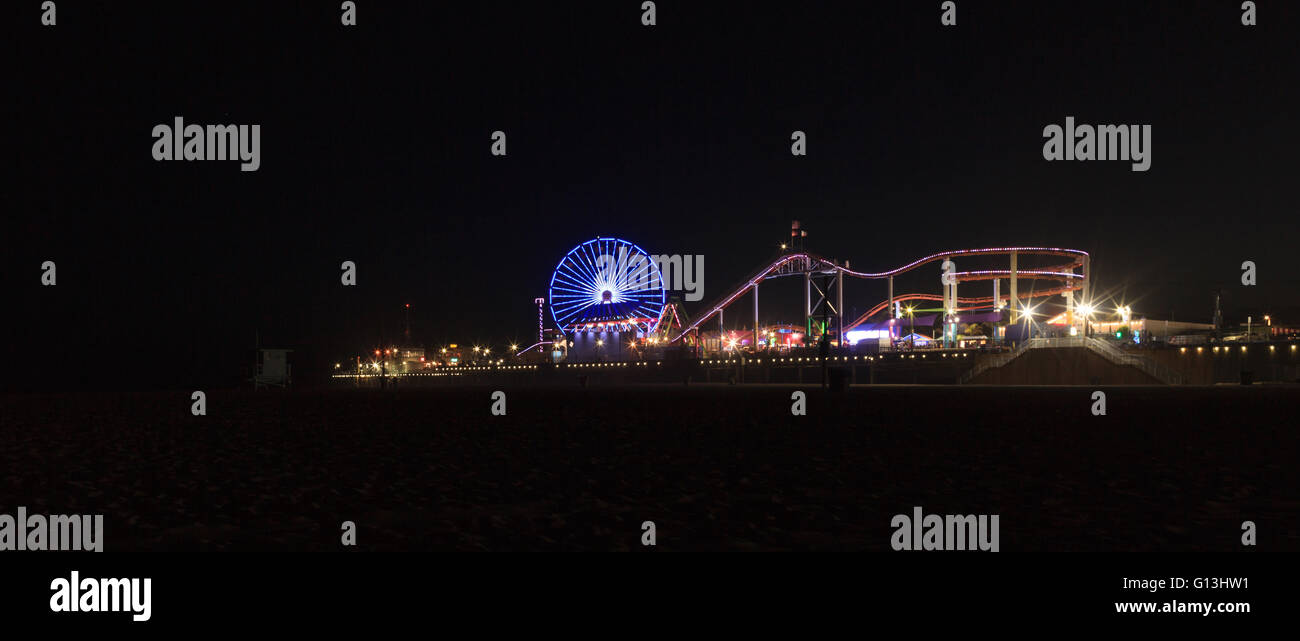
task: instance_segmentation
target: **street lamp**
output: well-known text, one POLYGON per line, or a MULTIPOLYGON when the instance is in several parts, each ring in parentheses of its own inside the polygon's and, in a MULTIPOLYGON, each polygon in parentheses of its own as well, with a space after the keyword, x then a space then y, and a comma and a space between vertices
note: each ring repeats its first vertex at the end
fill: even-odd
POLYGON ((914 329, 914 306, 909 306, 905 309, 909 319, 909 350, 914 350, 914 338, 915 334, 914 329))
POLYGON ((1089 336, 1090 326, 1090 318, 1095 308, 1090 304, 1084 303, 1078 309, 1079 314, 1084 318, 1084 337, 1089 336))
POLYGON ((958 320, 956 307, 948 307, 948 315, 944 320, 944 347, 955 346, 957 345, 957 324, 958 320))

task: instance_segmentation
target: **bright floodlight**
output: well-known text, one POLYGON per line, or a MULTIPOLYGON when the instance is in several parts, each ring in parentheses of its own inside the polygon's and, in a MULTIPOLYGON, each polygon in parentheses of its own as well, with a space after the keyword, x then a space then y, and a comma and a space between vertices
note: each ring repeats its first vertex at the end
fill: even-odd
POLYGON ((1093 305, 1087 304, 1081 304, 1078 310, 1080 315, 1087 317, 1091 316, 1094 311, 1093 305))

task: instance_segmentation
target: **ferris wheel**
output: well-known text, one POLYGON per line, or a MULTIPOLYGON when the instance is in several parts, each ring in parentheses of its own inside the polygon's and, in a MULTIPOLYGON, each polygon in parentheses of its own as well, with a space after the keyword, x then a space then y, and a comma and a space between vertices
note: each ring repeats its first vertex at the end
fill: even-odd
POLYGON ((638 329, 649 333, 657 322, 667 300, 658 264, 641 248, 630 242, 615 238, 597 238, 578 245, 561 259, 553 274, 549 290, 552 314, 557 328, 564 332, 586 329, 595 330, 621 330, 638 329))

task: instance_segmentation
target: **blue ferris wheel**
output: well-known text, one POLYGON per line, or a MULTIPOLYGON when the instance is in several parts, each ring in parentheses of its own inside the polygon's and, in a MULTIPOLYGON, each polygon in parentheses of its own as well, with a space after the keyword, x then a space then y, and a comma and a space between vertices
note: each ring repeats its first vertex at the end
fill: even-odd
POLYGON ((645 251, 631 242, 614 238, 597 238, 580 244, 561 259, 552 276, 549 292, 551 310, 557 328, 566 333, 581 330, 621 330, 638 329, 650 333, 658 321, 667 300, 659 266, 645 251))

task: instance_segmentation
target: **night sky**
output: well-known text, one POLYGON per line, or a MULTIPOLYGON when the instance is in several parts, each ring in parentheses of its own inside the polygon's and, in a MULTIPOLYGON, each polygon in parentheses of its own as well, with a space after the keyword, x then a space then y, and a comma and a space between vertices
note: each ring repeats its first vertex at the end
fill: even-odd
MULTIPOLYGON (((60 0, 57 27, 41 27, 37 2, 10 7, 10 163, 3 218, 6 368, 18 388, 235 386, 251 365, 255 331, 267 346, 292 347, 295 372, 302 378, 381 343, 400 342, 403 303, 411 303, 417 342, 504 345, 536 335, 535 297, 545 295, 552 268, 571 247, 599 235, 625 237, 655 254, 704 254, 706 301, 713 300, 773 254, 795 218, 809 228, 809 249, 865 270, 884 270, 933 252, 979 246, 1054 244, 1092 252, 1096 291, 1124 298, 1141 316, 1210 322, 1214 290, 1222 287, 1227 321, 1265 312, 1300 324, 1300 281, 1294 265, 1300 101, 1300 5, 1260 0, 1258 26, 1241 26, 1239 2, 958 2, 958 26, 941 27, 939 1, 809 4, 658 2, 656 27, 641 26, 641 1, 400 3, 358 0, 358 27, 342 27, 338 2, 84 3, 60 0), (1041 131, 1068 116, 1082 123, 1151 124, 1153 145, 1151 170, 1133 173, 1128 162, 1046 162, 1041 131), (236 162, 156 162, 151 129, 178 116, 193 124, 261 124, 261 169, 242 173, 236 162), (342 287, 339 264, 355 260, 359 286, 342 287), (1257 263, 1258 287, 1240 286, 1240 263, 1257 263), (508 135, 508 157, 489 154, 492 130, 508 135), (58 286, 41 287, 40 264, 56 261, 58 286), (808 156, 789 154, 793 130, 808 134, 808 156)), ((763 320, 796 321, 794 282, 773 287, 763 320)), ((885 297, 884 283, 853 283, 847 304, 860 311, 885 297)), ((899 291, 940 292, 937 264, 899 283, 899 291)), ((986 296, 991 285, 976 282, 960 294, 986 296)))

